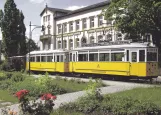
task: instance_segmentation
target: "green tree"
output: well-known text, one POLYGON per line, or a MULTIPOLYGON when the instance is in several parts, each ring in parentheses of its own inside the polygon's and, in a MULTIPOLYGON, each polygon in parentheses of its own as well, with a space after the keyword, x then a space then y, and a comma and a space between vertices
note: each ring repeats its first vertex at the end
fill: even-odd
POLYGON ((36 45, 36 43, 34 42, 34 40, 26 38, 26 45, 27 45, 27 53, 29 53, 29 46, 30 46, 30 52, 35 50, 39 50, 39 47, 36 45), (29 45, 29 42, 30 42, 30 45, 29 45), (29 40, 30 40, 30 41, 29 40))
POLYGON ((130 39, 141 39, 139 38, 147 33, 150 33, 153 37, 153 42, 160 50, 161 48, 161 1, 159 0, 118 0, 111 0, 111 2, 109 6, 104 11, 103 9, 103 14, 104 14, 106 19, 109 20, 115 20, 115 22, 114 26, 122 31, 122 33, 126 33, 129 35, 130 39))
POLYGON ((15 0, 6 0, 6 2, 4 6, 4 13, 1 9, 0 14, 0 25, 2 32, 2 45, 4 56, 7 58, 13 56, 22 55, 26 54, 25 35, 25 33, 26 29, 23 20, 24 22, 24 18, 23 13, 18 10, 14 1, 15 0))
POLYGON ((26 45, 26 35, 25 37, 26 28, 24 22, 24 16, 22 12, 22 10, 19 15, 20 15, 19 29, 19 41, 20 39, 19 43, 18 54, 21 55, 25 55, 27 53, 26 48, 27 48, 26 45))

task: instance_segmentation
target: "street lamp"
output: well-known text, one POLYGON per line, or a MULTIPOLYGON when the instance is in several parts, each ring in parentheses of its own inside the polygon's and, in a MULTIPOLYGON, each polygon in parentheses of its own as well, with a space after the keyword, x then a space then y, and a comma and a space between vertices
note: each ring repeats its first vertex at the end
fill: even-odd
POLYGON ((32 34, 33 30, 35 30, 37 28, 42 28, 42 31, 44 31, 44 26, 42 25, 43 26, 36 25, 32 25, 30 20, 30 26, 29 24, 30 28, 29 37, 29 42, 28 46, 29 50, 29 76, 30 74, 30 41, 32 38, 32 34), (34 26, 34 27, 31 31, 31 27, 34 26))

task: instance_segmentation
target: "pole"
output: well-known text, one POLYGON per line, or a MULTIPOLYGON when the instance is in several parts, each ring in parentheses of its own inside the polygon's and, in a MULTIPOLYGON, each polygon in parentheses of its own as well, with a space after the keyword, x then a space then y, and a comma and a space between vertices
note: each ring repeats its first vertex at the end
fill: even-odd
POLYGON ((63 39, 63 23, 62 26, 62 41, 61 39, 62 43, 62 48, 64 51, 64 47, 63 44, 64 46, 63 39))
POLYGON ((29 42, 28 40, 29 44, 28 42, 29 55, 29 76, 30 74, 30 46, 31 34, 31 20, 30 22, 30 26, 29 24, 30 28, 29 37, 29 42))

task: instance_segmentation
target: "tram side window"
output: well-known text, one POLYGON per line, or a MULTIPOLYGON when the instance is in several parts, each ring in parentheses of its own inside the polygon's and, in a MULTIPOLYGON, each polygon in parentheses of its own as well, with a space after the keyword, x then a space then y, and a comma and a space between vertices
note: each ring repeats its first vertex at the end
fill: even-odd
POLYGON ((57 56, 57 62, 60 62, 60 58, 59 57, 61 56, 57 56))
POLYGON ((123 61, 122 58, 124 57, 124 53, 112 53, 111 56, 111 61, 123 61))
POLYGON ((126 58, 128 62, 129 60, 129 50, 127 50, 126 58))
POLYGON ((79 56, 78 60, 81 61, 88 61, 88 54, 79 54, 79 56))
POLYGON ((147 61, 157 61, 157 53, 155 52, 147 52, 147 61))
POLYGON ((109 53, 100 53, 99 56, 100 61, 109 61, 109 53))
POLYGON ((70 57, 68 58, 70 58, 70 62, 72 62, 72 53, 70 53, 70 57))
POLYGON ((73 62, 75 62, 75 54, 73 54, 73 62))
POLYGON ((40 62, 40 56, 36 56, 36 62, 40 62))
POLYGON ((61 59, 60 62, 64 62, 64 57, 65 56, 61 55, 61 59))
POLYGON ((145 50, 139 50, 139 61, 141 62, 145 62, 145 50))
POLYGON ((41 62, 46 62, 46 56, 41 56, 41 62))
POLYGON ((132 52, 132 62, 137 62, 137 52, 132 52))
POLYGON ((92 54, 89 54, 89 61, 98 61, 98 54, 96 53, 92 54))
POLYGON ((53 56, 47 56, 47 62, 52 62, 53 56))
POLYGON ((30 57, 30 62, 35 62, 35 57, 30 57))

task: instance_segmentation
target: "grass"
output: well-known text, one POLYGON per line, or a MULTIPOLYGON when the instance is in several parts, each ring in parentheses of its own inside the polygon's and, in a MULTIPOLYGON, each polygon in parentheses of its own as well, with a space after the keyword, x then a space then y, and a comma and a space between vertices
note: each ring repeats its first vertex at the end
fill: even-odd
POLYGON ((68 93, 73 92, 84 90, 85 90, 85 89, 88 85, 89 84, 84 82, 78 81, 72 81, 64 79, 53 79, 52 82, 54 84, 56 84, 62 88, 66 90, 68 91, 66 92, 70 92, 68 93))
POLYGON ((14 103, 18 102, 17 98, 10 94, 9 91, 5 90, 0 90, 0 100, 3 100, 0 102, 4 101, 2 102, 9 102, 14 103))
POLYGON ((129 90, 117 93, 111 94, 109 95, 113 96, 128 97, 134 97, 132 98, 142 100, 149 101, 153 102, 161 107, 161 97, 160 99, 161 93, 161 88, 159 87, 153 87, 151 88, 138 88, 131 90, 129 90))
POLYGON ((77 112, 70 112, 63 110, 59 109, 55 111, 50 114, 51 115, 85 115, 83 113, 77 112))

